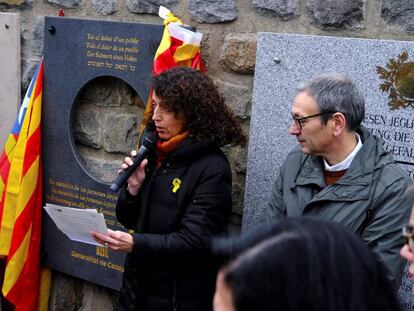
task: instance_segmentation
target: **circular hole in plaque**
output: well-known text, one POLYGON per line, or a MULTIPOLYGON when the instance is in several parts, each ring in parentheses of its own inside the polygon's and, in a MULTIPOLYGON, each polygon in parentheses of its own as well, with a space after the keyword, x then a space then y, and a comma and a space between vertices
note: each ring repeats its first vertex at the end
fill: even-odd
POLYGON ((110 183, 117 177, 117 173, 124 158, 132 149, 136 149, 139 136, 139 128, 145 109, 145 105, 134 89, 123 80, 109 76, 102 76, 89 81, 79 92, 73 105, 72 118, 72 128, 73 142, 80 164, 90 176, 99 181, 106 183, 110 183))

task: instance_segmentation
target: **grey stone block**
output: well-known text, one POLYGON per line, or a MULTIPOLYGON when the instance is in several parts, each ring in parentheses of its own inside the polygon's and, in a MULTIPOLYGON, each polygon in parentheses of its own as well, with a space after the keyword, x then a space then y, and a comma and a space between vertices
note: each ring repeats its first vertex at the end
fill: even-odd
POLYGON ((214 50, 212 46, 213 40, 213 38, 216 38, 216 34, 213 34, 204 32, 203 35, 201 43, 201 55, 204 62, 207 68, 209 68, 209 64, 212 59, 213 50, 214 50))
MULTIPOLYGON (((25 93, 29 85, 32 78, 38 62, 39 62, 39 59, 32 59, 26 60, 22 59, 22 69, 21 74, 22 78, 22 83, 21 88, 22 86, 22 92, 24 92, 25 93)), ((24 93, 23 95, 22 93, 22 98, 24 97, 24 93)))
POLYGON ((235 4, 233 0, 189 0, 189 10, 193 19, 200 23, 217 23, 235 20, 237 17, 237 13, 235 4))
MULTIPOLYGON (((117 172, 120 168, 121 161, 117 161, 99 158, 95 156, 83 156, 82 158, 84 162, 85 168, 89 173, 97 179, 103 182, 109 183, 115 180, 117 176, 117 172)), ((95 309, 98 310, 113 310, 111 309, 107 309, 95 309)))
POLYGON ((29 25, 27 21, 23 20, 21 22, 21 45, 22 47, 26 47, 31 38, 32 34, 33 35, 32 31, 32 27, 29 25))
POLYGON ((94 9, 98 12, 103 15, 109 15, 113 14, 116 10, 116 6, 117 2, 116 0, 92 0, 92 5, 94 9))
POLYGON ((88 83, 84 93, 82 93, 80 101, 85 103, 92 104, 103 107, 120 107, 123 101, 124 100, 120 91, 119 91, 122 87, 123 82, 118 79, 111 77, 107 77, 103 78, 98 78, 88 83))
POLYGON ((226 104, 230 107, 237 117, 244 119, 248 118, 250 116, 251 100, 251 92, 250 88, 244 86, 233 84, 219 80, 214 81, 218 87, 220 92, 225 99, 226 100, 226 104))
POLYGON ((381 16, 387 23, 398 26, 404 30, 409 33, 414 33, 414 1, 410 0, 381 0, 380 2, 381 12, 381 16))
POLYGON ((60 311, 73 310, 77 310, 81 305, 81 300, 83 285, 82 281, 68 275, 55 272, 53 273, 51 290, 49 301, 49 310, 60 311))
POLYGON ((34 19, 33 35, 32 36, 33 39, 32 44, 32 52, 36 55, 40 56, 43 52, 44 32, 44 17, 39 17, 39 16, 34 19))
POLYGON ((240 219, 243 212, 244 190, 243 186, 236 183, 234 183, 232 189, 232 196, 233 200, 232 211, 233 217, 238 217, 236 218, 240 219))
POLYGON ((283 20, 289 19, 295 15, 297 15, 298 8, 299 2, 298 0, 253 0, 252 5, 256 8, 259 13, 266 15, 270 13, 275 15, 279 17, 283 20))
POLYGON ((80 107, 75 114, 73 128, 73 136, 76 142, 95 149, 99 149, 102 147, 100 142, 101 130, 101 118, 100 113, 92 109, 88 109, 84 107, 80 107))
POLYGON ((46 0, 50 3, 54 5, 55 5, 67 8, 74 8, 80 5, 82 0, 46 0))
POLYGON ((122 81, 119 81, 119 85, 117 95, 119 92, 119 97, 117 97, 117 105, 120 104, 121 106, 125 105, 132 106, 128 109, 133 111, 135 113, 137 113, 141 118, 145 109, 145 105, 142 100, 139 96, 134 89, 127 84, 122 81))
POLYGON ((119 153, 128 154, 132 149, 136 147, 138 140, 139 135, 138 131, 139 129, 138 116, 131 114, 109 114, 104 122, 103 127, 105 131, 103 135, 103 147, 105 151, 113 153, 119 153))
POLYGON ((254 34, 230 34, 226 36, 222 54, 221 54, 219 62, 225 68, 232 71, 243 74, 254 74, 256 51, 256 38, 254 34))
POLYGON ((234 147, 235 150, 233 158, 235 165, 235 169, 237 173, 242 174, 246 174, 247 160, 247 150, 246 148, 238 147, 234 147))
POLYGON ((173 5, 178 2, 176 1, 178 0, 126 0, 126 5, 127 3, 128 10, 134 13, 143 13, 158 14, 159 6, 165 6, 171 9, 171 5, 173 5))
POLYGON ((365 4, 363 0, 348 1, 338 0, 308 0, 308 7, 311 16, 315 23, 323 28, 325 27, 336 28, 361 28, 364 18, 364 6, 365 4))

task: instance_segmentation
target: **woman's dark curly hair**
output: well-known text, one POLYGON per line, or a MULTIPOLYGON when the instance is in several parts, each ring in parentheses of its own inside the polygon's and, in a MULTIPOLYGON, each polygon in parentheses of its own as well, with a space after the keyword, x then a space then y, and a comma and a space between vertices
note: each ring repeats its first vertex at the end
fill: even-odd
MULTIPOLYGON (((222 146, 230 143, 238 144, 244 146, 246 142, 246 138, 232 111, 226 105, 224 99, 219 93, 217 88, 212 79, 200 72, 190 68, 182 67, 178 67, 166 71, 158 76, 153 77, 152 86, 156 96, 160 99, 163 109, 172 112, 176 115, 182 114, 184 116, 185 128, 193 138, 199 141, 209 141, 214 143, 218 146, 222 146)), ((146 117, 144 122, 147 124, 151 121, 152 113, 146 117)))

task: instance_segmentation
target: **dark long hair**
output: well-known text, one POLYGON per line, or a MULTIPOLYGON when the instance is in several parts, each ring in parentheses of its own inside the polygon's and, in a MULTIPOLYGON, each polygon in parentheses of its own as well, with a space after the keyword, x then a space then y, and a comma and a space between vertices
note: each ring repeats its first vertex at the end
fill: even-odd
POLYGON ((336 223, 327 223, 304 217, 300 218, 289 218, 276 225, 265 226, 236 238, 215 241, 214 246, 215 254, 230 261, 223 269, 225 281, 232 290, 236 311, 264 310, 269 311, 275 310, 294 311, 304 310, 311 311, 342 311, 399 310, 399 306, 392 283, 387 277, 385 269, 372 252, 354 233, 336 223))
MULTIPOLYGON (((246 138, 232 111, 226 105, 223 98, 219 93, 217 88, 212 79, 200 72, 190 68, 179 67, 168 70, 161 74, 153 78, 152 83, 153 90, 161 102, 162 107, 167 111, 171 111, 177 115, 181 113, 184 117, 186 128, 194 139, 201 141, 209 141, 215 143, 218 147, 231 143, 242 145, 246 144, 246 138)), ((147 125, 150 121, 152 113, 146 119, 147 125)))

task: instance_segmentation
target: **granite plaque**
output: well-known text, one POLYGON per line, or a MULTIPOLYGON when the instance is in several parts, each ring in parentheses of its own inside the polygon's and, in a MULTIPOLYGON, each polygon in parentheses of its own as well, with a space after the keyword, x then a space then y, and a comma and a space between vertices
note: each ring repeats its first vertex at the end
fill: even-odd
POLYGON ((246 229, 258 223, 261 214, 269 199, 272 186, 281 165, 289 152, 296 144, 296 139, 287 133, 291 120, 290 109, 296 93, 296 86, 301 82, 319 74, 336 72, 344 74, 354 80, 366 97, 366 117, 364 123, 372 132, 385 140, 385 147, 404 168, 410 176, 414 178, 414 104, 405 108, 399 107, 392 110, 388 93, 380 91, 380 86, 383 81, 377 72, 377 66, 385 67, 391 58, 396 58, 405 50, 409 56, 409 61, 414 62, 414 42, 358 39, 315 36, 259 33, 258 41, 251 121, 243 226, 246 229))
MULTIPOLYGON (((152 61, 162 36, 163 26, 132 23, 46 17, 45 22, 44 51, 45 64, 43 106, 44 202, 78 208, 94 208, 105 215, 107 226, 114 230, 126 230, 116 221, 115 210, 117 195, 110 191, 110 185, 100 181, 87 172, 77 151, 73 136, 73 122, 74 104, 79 93, 86 84, 97 77, 108 76, 120 79, 132 87, 145 103, 149 93, 149 81, 152 71, 152 61)), ((59 231, 49 217, 44 214, 43 248, 47 265, 54 269, 112 289, 120 289, 125 254, 110 251, 106 248, 71 241, 59 231)))
POLYGON ((0 68, 0 148, 2 149, 8 137, 17 115, 18 110, 20 106, 20 15, 17 13, 0 13, 0 63, 2 64, 0 68))
MULTIPOLYGON (((383 138, 385 142, 385 147, 401 165, 411 177, 414 177, 414 106, 411 95, 413 83, 391 83, 388 88, 381 85, 386 82, 387 75, 379 69, 392 70, 387 64, 396 62, 405 63, 405 67, 411 68, 414 61, 414 42, 360 39, 316 36, 260 33, 258 39, 251 120, 250 137, 248 156, 245 201, 243 220, 243 231, 259 223, 261 215, 269 200, 272 186, 279 169, 288 153, 296 144, 296 139, 287 133, 291 122, 290 109, 296 93, 296 86, 301 82, 320 74, 337 72, 349 76, 360 88, 366 98, 366 117, 363 124, 375 134, 383 138), (393 86, 398 94, 396 102, 390 95, 393 86)), ((412 304, 407 301, 407 306, 412 304)))

